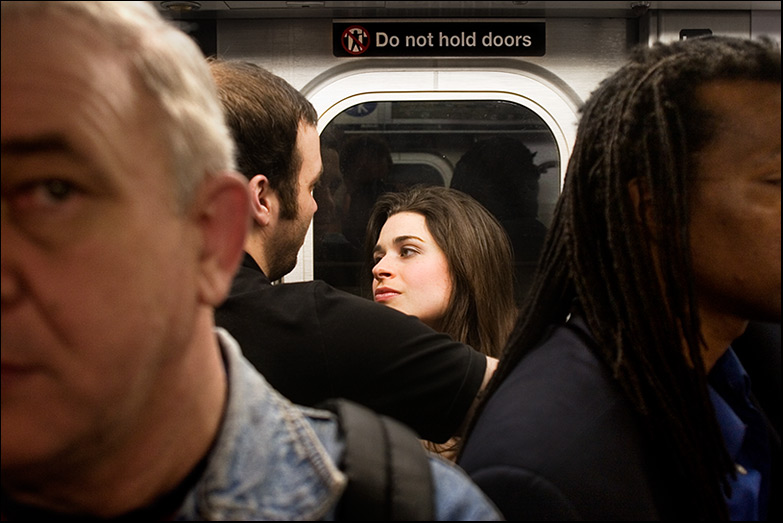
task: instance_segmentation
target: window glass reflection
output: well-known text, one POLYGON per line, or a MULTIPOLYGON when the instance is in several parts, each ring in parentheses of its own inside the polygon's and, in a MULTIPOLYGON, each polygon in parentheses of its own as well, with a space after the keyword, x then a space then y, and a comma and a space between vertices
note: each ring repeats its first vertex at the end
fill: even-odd
POLYGON ((473 196, 496 216, 508 233, 514 247, 519 297, 526 292, 559 191, 559 155, 554 137, 544 121, 528 108, 512 102, 492 100, 456 100, 452 101, 389 101, 358 104, 341 113, 326 126, 321 135, 324 175, 315 195, 319 208, 314 217, 314 276, 339 288, 360 295, 370 282, 362 258, 365 230, 370 210, 378 197, 386 191, 398 191, 417 184, 452 186, 473 196))

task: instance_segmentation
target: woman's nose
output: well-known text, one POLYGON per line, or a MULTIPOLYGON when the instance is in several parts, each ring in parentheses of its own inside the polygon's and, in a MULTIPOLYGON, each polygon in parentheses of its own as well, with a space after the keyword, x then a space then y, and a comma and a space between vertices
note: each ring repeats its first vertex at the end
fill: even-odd
POLYGON ((385 256, 379 259, 378 259, 373 268, 372 271, 374 278, 379 279, 387 278, 391 276, 392 272, 387 261, 387 257, 385 256))

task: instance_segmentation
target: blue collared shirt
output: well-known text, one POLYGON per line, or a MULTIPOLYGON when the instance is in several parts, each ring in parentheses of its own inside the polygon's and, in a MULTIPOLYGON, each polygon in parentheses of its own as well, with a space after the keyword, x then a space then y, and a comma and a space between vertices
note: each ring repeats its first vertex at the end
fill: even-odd
POLYGON ((730 349, 718 360, 709 375, 709 392, 728 452, 736 464, 737 473, 735 479, 730 479, 731 497, 724 495, 731 519, 735 521, 766 519, 768 503, 771 461, 769 444, 766 425, 761 415, 750 400, 750 379, 734 352, 730 349))
MULTIPOLYGON (((276 392, 242 355, 238 344, 223 329, 217 329, 228 379, 228 397, 223 422, 202 476, 187 496, 175 519, 184 520, 334 520, 336 507, 346 485, 346 478, 335 464, 340 462, 344 448, 334 416, 328 412, 297 407, 276 392)), ((430 464, 434 486, 436 520, 501 520, 494 506, 459 467, 436 456, 430 456, 430 464)))

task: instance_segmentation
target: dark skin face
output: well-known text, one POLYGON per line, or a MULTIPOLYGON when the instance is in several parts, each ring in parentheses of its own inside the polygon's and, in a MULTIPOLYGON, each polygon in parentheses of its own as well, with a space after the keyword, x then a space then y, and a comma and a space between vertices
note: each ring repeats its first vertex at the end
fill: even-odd
POLYGON ((718 116, 720 123, 715 137, 698 156, 696 179, 691 205, 690 237, 703 336, 706 344, 705 364, 709 370, 734 339, 744 331, 748 320, 779 322, 781 317, 781 84, 747 81, 722 81, 709 83, 698 90, 698 95, 703 104, 718 116))

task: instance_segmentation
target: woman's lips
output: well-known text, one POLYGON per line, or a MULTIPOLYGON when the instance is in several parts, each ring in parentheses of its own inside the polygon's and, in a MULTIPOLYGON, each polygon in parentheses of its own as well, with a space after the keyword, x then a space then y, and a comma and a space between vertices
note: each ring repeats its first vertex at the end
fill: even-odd
POLYGON ((383 302, 391 299, 401 294, 400 292, 390 288, 386 287, 380 287, 375 290, 374 297, 375 302, 383 302))

